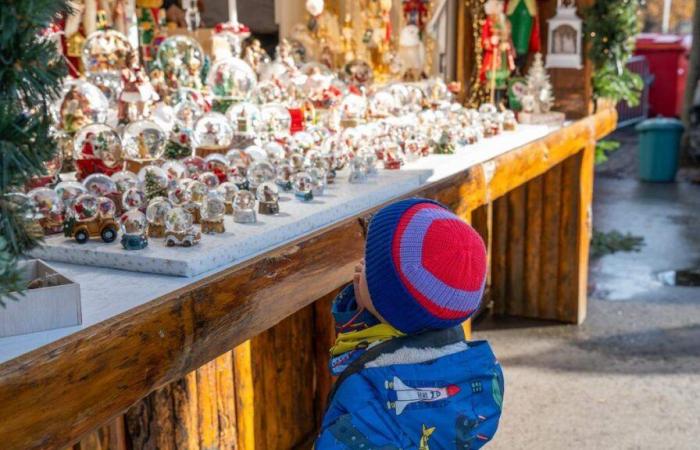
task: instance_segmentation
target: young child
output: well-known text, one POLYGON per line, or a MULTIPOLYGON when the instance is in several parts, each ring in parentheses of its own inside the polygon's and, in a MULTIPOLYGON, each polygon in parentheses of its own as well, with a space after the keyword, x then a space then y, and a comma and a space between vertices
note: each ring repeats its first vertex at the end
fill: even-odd
POLYGON ((334 301, 332 306, 338 337, 331 351, 330 369, 334 375, 338 375, 315 449, 479 449, 495 435, 500 415, 504 389, 502 371, 486 341, 466 342, 461 324, 477 310, 483 293, 486 275, 486 251, 482 240, 471 227, 438 203, 423 199, 408 199, 389 205, 378 212, 369 224, 364 261, 356 269, 353 284, 345 288, 334 301))

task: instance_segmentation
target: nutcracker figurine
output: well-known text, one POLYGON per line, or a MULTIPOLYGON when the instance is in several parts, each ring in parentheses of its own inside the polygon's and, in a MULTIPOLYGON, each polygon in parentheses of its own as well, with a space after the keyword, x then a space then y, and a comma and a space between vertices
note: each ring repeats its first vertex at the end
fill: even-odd
POLYGON ((481 82, 487 86, 491 93, 491 102, 495 104, 504 96, 507 85, 507 79, 515 68, 513 48, 510 37, 510 27, 504 11, 502 0, 488 0, 484 6, 486 17, 483 24, 481 39, 483 51, 483 59, 480 76, 481 82))
POLYGON ((535 0, 507 0, 506 9, 506 13, 511 25, 512 40, 515 53, 515 59, 516 65, 521 72, 527 63, 528 53, 536 53, 540 51, 540 35, 537 4, 535 0))

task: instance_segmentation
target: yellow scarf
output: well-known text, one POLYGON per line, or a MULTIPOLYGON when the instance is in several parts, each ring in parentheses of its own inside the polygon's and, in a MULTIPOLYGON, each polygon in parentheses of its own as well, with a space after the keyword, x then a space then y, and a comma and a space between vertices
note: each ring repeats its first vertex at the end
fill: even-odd
POLYGON ((404 334, 391 326, 387 324, 382 323, 361 330, 341 333, 337 336, 335 344, 330 350, 331 356, 337 356, 344 353, 362 346, 368 346, 373 343, 383 341, 397 337, 405 336, 404 334))

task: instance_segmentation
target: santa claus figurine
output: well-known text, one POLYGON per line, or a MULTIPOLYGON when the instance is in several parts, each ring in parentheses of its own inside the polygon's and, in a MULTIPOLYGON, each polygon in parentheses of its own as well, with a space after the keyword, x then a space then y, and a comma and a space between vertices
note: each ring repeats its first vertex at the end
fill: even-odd
POLYGON ((492 102, 496 102, 504 92, 507 86, 507 80, 515 67, 513 48, 510 37, 510 26, 504 11, 503 0, 488 0, 484 6, 486 17, 483 24, 481 39, 483 51, 483 58, 480 75, 481 82, 486 84, 491 93, 492 102))
POLYGON ((507 0, 506 7, 506 13, 511 26, 511 32, 513 45, 516 55, 515 59, 517 67, 522 70, 527 63, 528 53, 535 53, 539 52, 541 47, 537 4, 535 0, 507 0))

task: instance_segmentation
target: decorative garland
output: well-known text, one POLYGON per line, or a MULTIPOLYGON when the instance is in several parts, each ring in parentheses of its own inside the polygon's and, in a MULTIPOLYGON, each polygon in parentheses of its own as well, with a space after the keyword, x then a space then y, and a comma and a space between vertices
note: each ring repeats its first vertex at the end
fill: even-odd
POLYGON ((473 35, 474 48, 473 59, 475 63, 470 77, 471 83, 465 103, 468 107, 476 108, 483 103, 489 101, 489 94, 488 90, 480 81, 479 76, 483 62, 483 49, 481 41, 481 31, 485 18, 484 5, 487 0, 465 0, 467 11, 469 11, 471 22, 473 27, 472 31, 473 35))

